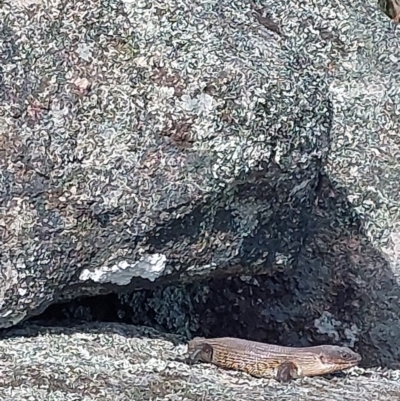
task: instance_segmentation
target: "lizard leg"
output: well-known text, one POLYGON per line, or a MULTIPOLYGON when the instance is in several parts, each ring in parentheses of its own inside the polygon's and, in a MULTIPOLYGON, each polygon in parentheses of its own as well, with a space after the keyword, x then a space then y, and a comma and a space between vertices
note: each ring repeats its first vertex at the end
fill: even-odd
POLYGON ((296 365, 292 362, 283 362, 277 369, 276 376, 276 380, 280 381, 281 382, 287 382, 298 377, 297 373, 297 369, 296 365))
POLYGON ((203 344, 200 346, 191 353, 189 355, 186 359, 186 363, 191 364, 193 364, 200 360, 201 360, 205 362, 211 362, 212 360, 213 349, 211 345, 207 344, 203 344))

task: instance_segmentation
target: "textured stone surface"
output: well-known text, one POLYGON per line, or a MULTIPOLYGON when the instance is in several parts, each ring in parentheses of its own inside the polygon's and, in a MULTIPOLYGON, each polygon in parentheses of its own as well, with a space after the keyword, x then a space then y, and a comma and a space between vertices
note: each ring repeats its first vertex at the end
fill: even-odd
POLYGON ((264 400, 272 396, 274 400, 319 401, 359 401, 392 400, 400 397, 400 371, 377 371, 357 369, 338 375, 320 378, 308 378, 285 384, 266 379, 255 379, 248 375, 219 369, 208 364, 190 366, 175 360, 184 356, 187 347, 176 337, 163 335, 152 330, 123 325, 93 325, 77 326, 73 329, 32 326, 8 333, 12 338, 0 340, 1 365, 0 370, 0 398, 5 401, 52 400, 135 400, 146 401, 177 400, 229 401, 233 399, 248 400, 264 400))
POLYGON ((241 276, 233 278, 217 278, 198 283, 169 286, 112 297, 77 300, 72 303, 53 307, 41 318, 57 318, 125 321, 157 327, 164 331, 179 333, 187 338, 197 335, 209 337, 233 336, 271 343, 293 346, 301 346, 329 343, 350 346, 362 354, 364 367, 399 367, 400 353, 399 299, 400 293, 397 280, 388 262, 363 233, 361 220, 353 210, 345 193, 339 191, 324 177, 318 190, 318 200, 313 213, 305 223, 307 233, 293 267, 267 275, 241 276))
POLYGON ((245 1, 165 2, 24 1, 0 3, 0 251, 0 327, 11 325, 57 300, 111 291, 132 279, 131 288, 176 281, 186 282, 216 276, 211 282, 121 296, 128 316, 189 335, 199 330, 210 335, 221 333, 282 343, 347 342, 359 350, 370 365, 392 366, 400 359, 399 256, 398 232, 400 209, 398 200, 399 108, 397 32, 374 3, 322 1, 308 2, 263 0, 262 4, 281 27, 281 35, 271 32, 251 12, 251 4, 245 1), (270 275, 222 280, 222 274, 256 274, 266 272, 270 275))
POLYGON ((242 2, 206 2, 197 4, 187 1, 151 3, 145 2, 83 2, 62 0, 13 5, 5 3, 1 9, 2 61, 0 191, 1 260, 0 325, 4 327, 20 321, 31 311, 39 311, 56 299, 108 291, 132 281, 132 289, 160 279, 168 281, 207 277, 211 272, 268 270, 278 260, 283 268, 291 265, 290 256, 297 252, 304 228, 298 216, 309 209, 322 158, 326 156, 331 119, 326 72, 302 67, 293 52, 285 48, 279 35, 267 32, 251 14, 249 4, 242 2), (255 246, 252 234, 268 229, 261 249, 249 250, 255 246))

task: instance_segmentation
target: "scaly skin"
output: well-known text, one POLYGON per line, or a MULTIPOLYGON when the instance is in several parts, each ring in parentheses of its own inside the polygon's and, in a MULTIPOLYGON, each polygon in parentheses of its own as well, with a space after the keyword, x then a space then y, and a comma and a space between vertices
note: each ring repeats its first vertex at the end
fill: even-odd
POLYGON ((316 376, 343 370, 357 365, 361 360, 361 356, 350 349, 346 347, 327 345, 297 348, 293 347, 286 347, 250 341, 241 339, 225 337, 209 339, 201 338, 195 338, 188 343, 189 362, 201 361, 211 363, 222 368, 242 371, 256 377, 269 377, 285 382, 296 378, 308 376, 316 376))

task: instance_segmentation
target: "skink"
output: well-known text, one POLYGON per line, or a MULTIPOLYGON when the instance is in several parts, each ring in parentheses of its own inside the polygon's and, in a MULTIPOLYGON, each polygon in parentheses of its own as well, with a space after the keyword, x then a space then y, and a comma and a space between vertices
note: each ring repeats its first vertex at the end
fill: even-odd
POLYGON ((292 379, 308 376, 316 376, 343 370, 357 365, 361 360, 361 356, 347 347, 324 345, 308 347, 287 347, 256 342, 242 339, 226 337, 209 339, 197 337, 188 343, 189 363, 200 361, 211 363, 222 368, 239 370, 256 377, 265 377, 274 378, 279 381, 286 382, 292 379))

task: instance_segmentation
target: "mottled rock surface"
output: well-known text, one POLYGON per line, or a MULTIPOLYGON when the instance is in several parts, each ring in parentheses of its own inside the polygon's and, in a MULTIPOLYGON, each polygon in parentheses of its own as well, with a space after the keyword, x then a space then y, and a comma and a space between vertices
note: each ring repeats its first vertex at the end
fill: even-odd
MULTIPOLYGON (((400 359, 399 215, 400 90, 398 86, 400 49, 396 44, 400 31, 396 31, 375 3, 323 1, 312 2, 259 0, 280 28, 280 34, 267 29, 265 19, 255 16, 248 1, 111 1, 21 0, 0 2, 0 327, 10 326, 60 300, 145 287, 149 290, 119 295, 118 315, 135 322, 150 324, 185 335, 227 335, 291 345, 327 342, 351 345, 363 355, 365 365, 395 367, 400 359), (174 282, 179 285, 155 290, 153 286, 174 282), (223 275, 240 275, 229 280, 223 275)), ((367 379, 361 383, 371 393, 367 379)), ((98 310, 110 307, 98 302, 98 310)))
POLYGON ((120 286, 142 287, 156 281, 190 280, 209 276, 211 272, 269 271, 277 259, 283 267, 291 266, 290 257, 297 253, 305 228, 299 216, 309 211, 322 161, 327 154, 332 115, 325 70, 302 68, 295 53, 284 48, 280 35, 265 31, 251 13, 247 2, 218 1, 195 4, 190 1, 158 2, 84 1, 48 0, 16 5, 6 2, 1 7, 2 78, 1 82, 0 205, 1 249, 0 326, 7 327, 26 317, 29 312, 42 310, 53 300, 109 291, 120 286), (253 235, 266 228, 262 248, 249 252, 255 246, 253 235))
POLYGON ((282 401, 286 400, 307 401, 377 401, 390 401, 400 397, 400 371, 375 372, 371 370, 354 369, 344 374, 321 378, 308 378, 285 384, 266 379, 255 379, 248 375, 232 371, 224 371, 208 364, 199 364, 191 367, 175 360, 185 355, 186 345, 181 343, 179 338, 158 333, 153 330, 136 328, 125 325, 79 325, 72 329, 34 326, 30 326, 8 333, 11 337, 0 341, 0 398, 5 401, 55 400, 60 401, 85 400, 121 400, 222 401, 241 400, 248 401, 272 399, 282 401))

